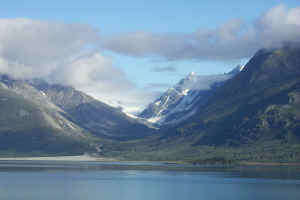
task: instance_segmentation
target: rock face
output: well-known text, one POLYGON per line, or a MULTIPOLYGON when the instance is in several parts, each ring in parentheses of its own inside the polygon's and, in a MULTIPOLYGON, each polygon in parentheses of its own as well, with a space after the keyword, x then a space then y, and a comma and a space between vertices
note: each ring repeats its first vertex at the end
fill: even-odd
POLYGON ((156 100, 147 107, 139 116, 140 117, 145 119, 152 123, 156 123, 161 126, 168 124, 176 124, 182 121, 187 119, 196 113, 197 109, 206 103, 208 98, 214 93, 216 89, 222 85, 228 80, 232 78, 244 68, 242 66, 238 66, 230 72, 225 74, 211 75, 201 76, 197 75, 193 72, 165 92, 160 98, 156 100))
POLYGON ((273 141, 279 141, 283 143, 299 143, 300 139, 300 104, 299 100, 300 92, 300 48, 293 46, 286 46, 278 49, 267 50, 263 49, 256 53, 241 72, 236 76, 217 89, 205 106, 196 113, 191 120, 181 125, 179 132, 187 134, 195 134, 199 135, 194 145, 229 145, 237 146, 245 144, 263 143, 273 141))
POLYGON ((135 159, 137 151, 141 157, 148 157, 163 160, 198 160, 203 164, 210 160, 222 162, 227 159, 235 161, 288 162, 299 162, 300 158, 300 46, 286 46, 281 48, 268 50, 264 49, 257 52, 245 66, 243 70, 235 76, 228 80, 220 86, 210 95, 205 103, 201 104, 193 115, 187 119, 174 126, 161 127, 160 134, 153 137, 148 138, 132 147, 124 146, 128 155, 132 154, 135 159))
POLYGON ((45 94, 50 100, 52 102, 64 111, 68 115, 70 119, 81 127, 87 130, 96 136, 104 137, 121 138, 129 138, 142 137, 149 134, 153 131, 146 126, 135 119, 129 117, 120 110, 107 105, 73 88, 56 84, 51 85, 45 82, 37 81, 32 83, 37 89, 45 94))
POLYGON ((0 75, 0 107, 1 111, 0 116, 0 151, 9 150, 26 153, 26 152, 63 153, 77 153, 87 151, 97 151, 99 138, 107 137, 119 139, 123 139, 141 137, 151 133, 151 129, 129 117, 117 109, 111 107, 85 94, 70 87, 54 84, 50 84, 40 80, 15 80, 5 75, 0 75))
POLYGON ((87 150, 91 150, 93 149, 88 142, 92 136, 76 124, 71 121, 64 115, 64 111, 54 104, 41 92, 23 81, 13 80, 3 74, 0 78, 0 107, 1 111, 0 116, 0 150, 21 152, 24 153, 28 152, 35 153, 41 152, 48 153, 78 153, 87 150))

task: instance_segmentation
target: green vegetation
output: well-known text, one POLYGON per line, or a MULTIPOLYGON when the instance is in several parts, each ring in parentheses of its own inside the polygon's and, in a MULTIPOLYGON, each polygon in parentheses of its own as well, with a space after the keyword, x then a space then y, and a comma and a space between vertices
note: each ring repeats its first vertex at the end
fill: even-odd
POLYGON ((137 141, 130 141, 106 145, 103 154, 104 156, 113 157, 123 160, 146 160, 153 161, 157 160, 164 161, 181 161, 194 163, 195 162, 214 160, 219 160, 219 163, 226 162, 238 163, 246 161, 265 162, 300 162, 300 144, 293 144, 283 143, 281 140, 265 142, 258 142, 254 144, 241 145, 237 147, 227 146, 218 146, 196 145, 191 144, 192 139, 188 140, 181 138, 172 138, 172 141, 164 140, 154 137, 137 141))
POLYGON ((39 106, 33 102, 26 99, 22 96, 15 93, 5 88, 0 87, 0 107, 1 111, 0 116, 0 155, 40 155, 73 154, 81 154, 86 151, 90 151, 93 149, 90 145, 90 137, 83 138, 76 135, 75 136, 56 126, 56 121, 61 120, 58 118, 54 118, 39 106))
POLYGON ((35 155, 44 154, 77 154, 85 152, 94 152, 96 146, 101 148, 100 155, 127 160, 146 160, 181 161, 198 164, 227 165, 249 161, 258 162, 300 162, 300 49, 295 47, 284 47, 276 50, 261 50, 250 60, 243 71, 220 87, 196 113, 193 117, 182 123, 173 127, 164 127, 149 136, 147 127, 119 115, 119 111, 114 111, 98 102, 94 101, 82 103, 83 96, 71 90, 69 95, 63 96, 59 93, 51 94, 55 101, 65 112, 66 119, 57 117, 33 102, 4 88, 0 88, 0 154, 31 154, 35 155), (63 119, 66 125, 71 122, 72 128, 66 129, 56 125, 63 119), (66 109, 60 102, 66 103, 67 99, 74 102, 66 109), (147 136, 137 140, 137 136, 147 136), (108 136, 103 140, 103 135, 108 136), (119 135, 119 137, 108 137, 113 136, 119 135), (114 120, 109 122, 108 118, 114 120))
POLYGON ((142 160, 182 160, 192 162, 210 162, 214 161, 222 163, 234 161, 242 162, 247 161, 272 162, 300 162, 300 49, 293 47, 283 47, 282 49, 274 50, 261 50, 251 59, 242 72, 219 88, 213 96, 209 99, 207 104, 200 108, 193 117, 177 126, 166 130, 161 130, 161 134, 138 141, 132 141, 109 146, 105 152, 107 155, 124 157, 125 159, 142 160))

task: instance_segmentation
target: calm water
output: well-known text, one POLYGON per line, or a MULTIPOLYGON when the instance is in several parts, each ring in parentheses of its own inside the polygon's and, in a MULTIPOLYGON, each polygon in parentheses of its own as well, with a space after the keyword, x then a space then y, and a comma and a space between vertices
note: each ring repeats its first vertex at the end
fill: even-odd
POLYGON ((300 200, 300 171, 296 168, 258 168, 236 169, 203 169, 196 171, 190 168, 180 168, 165 169, 153 163, 154 168, 139 168, 134 166, 122 166, 113 164, 74 162, 70 163, 50 162, 6 162, 0 161, 0 199, 11 200, 48 200, 52 199, 59 200, 167 200, 258 200, 300 200))

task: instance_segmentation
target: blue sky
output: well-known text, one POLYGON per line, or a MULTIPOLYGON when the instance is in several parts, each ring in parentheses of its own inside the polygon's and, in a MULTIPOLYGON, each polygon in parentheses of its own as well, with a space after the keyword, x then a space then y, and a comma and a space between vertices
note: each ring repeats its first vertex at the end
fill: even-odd
MULTIPOLYGON (((185 54, 184 49, 189 43, 184 43, 186 39, 195 43, 199 29, 205 32, 210 31, 209 35, 218 35, 222 26, 231 27, 239 27, 237 32, 250 32, 250 28, 244 30, 244 24, 250 27, 259 19, 271 9, 281 4, 285 5, 288 9, 300 6, 299 0, 269 0, 265 1, 257 0, 248 1, 232 0, 210 0, 206 1, 194 0, 185 1, 179 0, 153 0, 149 1, 133 0, 123 1, 75 0, 53 0, 49 1, 33 0, 12 0, 1 2, 0 13, 0 18, 26 18, 32 20, 36 20, 78 24, 86 24, 91 26, 99 32, 99 36, 113 40, 106 46, 100 48, 101 54, 111 59, 113 66, 125 73, 126 78, 135 84, 137 88, 163 91, 169 84, 174 84, 190 72, 194 71, 198 74, 214 74, 227 72, 238 64, 244 64, 250 56, 253 50, 260 46, 256 46, 240 55, 233 55, 236 50, 231 54, 220 50, 219 57, 210 55, 200 56, 195 55, 206 50, 203 46, 195 45, 196 53, 190 52, 185 55, 177 55, 177 53, 185 54), (131 47, 126 38, 136 38, 135 32, 141 32, 144 40, 136 40, 140 42, 146 42, 159 41, 164 42, 164 38, 172 38, 160 47, 159 42, 152 47, 144 46, 137 46, 131 47), (181 48, 177 52, 166 49, 169 44, 173 48, 172 43, 176 42, 179 40, 179 44, 173 46, 181 48), (116 46, 116 41, 124 42, 123 46, 116 46), (164 87, 149 87, 154 84, 166 86, 164 87), (154 69, 165 69, 159 71, 154 69), (138 50, 142 51, 141 56, 138 50), (225 25, 228 21, 230 24, 225 25), (109 38, 113 36, 117 38, 109 38)), ((223 43, 215 48, 225 47, 223 43)), ((231 51, 230 45, 227 51, 231 51)))
POLYGON ((1 2, 1 17, 6 18, 24 17, 33 19, 52 20, 56 20, 74 23, 84 23, 93 25, 106 33, 133 31, 139 30, 163 32, 173 31, 184 32, 194 31, 200 27, 214 27, 221 24, 230 19, 235 18, 241 18, 249 22, 256 18, 265 11, 278 4, 283 3, 291 7, 295 7, 299 5, 299 0, 268 0, 263 2, 259 0, 246 1, 232 0, 228 1, 224 0, 207 0, 203 1, 195 0, 184 1, 180 0, 166 0, 162 1, 158 0, 145 1, 137 0, 130 0, 126 1, 118 0, 103 1, 95 0, 47 0, 43 1, 37 0, 11 0, 1 2))
MULTIPOLYGON (((266 1, 256 0, 249 1, 231 0, 207 0, 203 1, 195 0, 184 1, 180 0, 153 0, 149 1, 133 0, 124 1, 120 0, 101 1, 97 0, 51 0, 46 1, 34 0, 11 0, 9 1, 1 2, 0 14, 1 18, 11 18, 22 17, 40 20, 49 20, 62 21, 68 23, 76 23, 89 24, 97 28, 101 34, 108 34, 123 32, 145 31, 158 32, 192 32, 202 27, 209 28, 214 28, 229 20, 238 18, 250 23, 264 12, 282 2, 290 7, 295 7, 300 5, 299 0, 270 0, 266 1)), ((123 68, 130 79, 135 81, 140 87, 144 87, 146 84, 159 81, 163 83, 173 84, 188 73, 194 71, 200 74, 206 74, 228 72, 232 67, 245 61, 219 62, 210 61, 200 62, 188 61, 166 62, 152 62, 152 58, 135 58, 124 56, 109 54, 116 57, 115 61, 117 66, 123 68), (172 66, 177 67, 177 73, 164 73, 159 76, 150 69, 156 66, 172 66)))

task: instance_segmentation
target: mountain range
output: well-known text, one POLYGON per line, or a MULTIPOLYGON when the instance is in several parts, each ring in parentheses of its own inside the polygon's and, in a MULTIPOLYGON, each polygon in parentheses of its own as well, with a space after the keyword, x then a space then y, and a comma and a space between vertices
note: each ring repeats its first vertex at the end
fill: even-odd
POLYGON ((151 129, 134 119, 129 117, 120 110, 109 106, 71 87, 55 84, 50 84, 42 80, 16 80, 6 75, 0 75, 0 106, 1 110, 0 119, 0 151, 5 152, 30 152, 59 153, 82 153, 86 151, 98 151, 100 145, 99 140, 107 138, 112 138, 120 140, 142 137, 148 134, 151 129))
POLYGON ((162 127, 158 135, 136 142, 124 142, 120 151, 116 151, 113 155, 122 154, 126 157, 135 159, 142 158, 157 160, 198 160, 201 164, 205 159, 212 160, 259 161, 278 162, 300 161, 300 47, 296 45, 287 45, 281 48, 273 49, 261 49, 253 56, 245 66, 243 70, 214 89, 204 102, 200 98, 193 104, 197 105, 193 111, 193 115, 171 127, 162 127))
POLYGON ((16 80, 6 75, 0 75, 0 153, 4 155, 11 154, 79 154, 85 152, 95 152, 108 156, 138 160, 189 160, 201 162, 206 159, 213 160, 262 161, 300 161, 300 45, 286 45, 280 48, 272 49, 261 49, 253 56, 245 66, 238 66, 231 72, 218 75, 198 76, 193 72, 162 94, 162 96, 152 103, 136 118, 129 117, 120 110, 107 105, 71 87, 48 83, 42 80, 16 80), (143 120, 153 123, 156 129, 146 125, 143 120))
POLYGON ((208 98, 215 92, 217 88, 221 86, 228 80, 232 78, 242 70, 243 66, 239 65, 230 72, 229 73, 212 75, 204 75, 200 76, 193 72, 191 73, 185 78, 181 80, 175 85, 169 89, 158 98, 139 114, 139 117, 143 118, 152 123, 162 126, 169 124, 176 124, 190 117, 195 114, 196 110, 207 102, 208 98))

